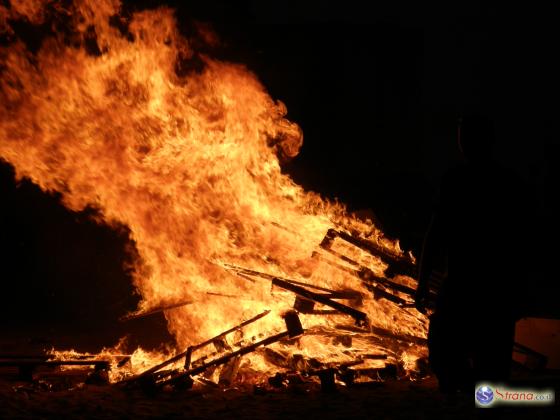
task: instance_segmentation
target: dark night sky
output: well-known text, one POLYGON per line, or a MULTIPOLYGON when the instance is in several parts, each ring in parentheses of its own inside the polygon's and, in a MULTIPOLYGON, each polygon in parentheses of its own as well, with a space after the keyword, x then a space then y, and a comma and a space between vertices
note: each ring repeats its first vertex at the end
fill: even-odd
MULTIPOLYGON (((556 192, 558 148, 552 124, 556 98, 553 89, 558 73, 552 64, 557 51, 551 12, 533 5, 529 10, 513 4, 475 1, 424 3, 385 2, 372 6, 363 1, 222 1, 206 2, 166 2, 178 8, 179 23, 188 28, 188 17, 212 23, 225 45, 219 53, 225 59, 245 63, 261 79, 273 98, 282 100, 288 106, 288 117, 302 126, 305 140, 300 155, 284 167, 297 182, 326 196, 343 200, 352 209, 372 209, 387 235, 401 238, 405 248, 418 252, 430 213, 430 206, 442 173, 460 160, 455 141, 455 119, 460 112, 481 111, 495 118, 498 136, 498 159, 519 171, 534 192, 540 223, 549 223, 546 238, 552 245, 557 232, 553 199, 556 192)), ((19 316, 28 325, 39 323, 37 314, 45 323, 71 319, 94 326, 99 317, 108 323, 134 305, 126 273, 121 268, 127 231, 116 233, 93 222, 86 215, 70 213, 59 204, 57 197, 47 196, 26 181, 16 188, 9 165, 0 165, 0 230, 3 301, 0 315, 12 325, 19 316), (24 314, 30 304, 36 310, 24 314)), ((553 258, 553 245, 543 256, 553 258)), ((156 1, 132 2, 152 6, 156 1)))

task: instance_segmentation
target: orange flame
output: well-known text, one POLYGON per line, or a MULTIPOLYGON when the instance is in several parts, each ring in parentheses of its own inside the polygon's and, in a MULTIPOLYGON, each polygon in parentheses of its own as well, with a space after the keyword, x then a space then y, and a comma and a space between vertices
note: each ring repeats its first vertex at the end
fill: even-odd
MULTIPOLYGON (((352 230, 402 254, 397 243, 387 240, 373 225, 348 216, 343 205, 330 203, 304 190, 281 172, 279 158, 294 157, 303 143, 300 127, 286 119, 286 106, 271 99, 258 79, 242 65, 219 61, 194 51, 190 41, 179 34, 172 10, 167 8, 135 13, 129 22, 127 35, 109 23, 120 7, 118 0, 81 0, 63 7, 66 2, 15 1, 10 9, 0 5, 0 33, 11 34, 10 19, 26 19, 35 24, 43 24, 54 14, 67 16, 71 30, 46 37, 38 51, 32 54, 19 39, 0 49, 0 156, 14 165, 18 178, 27 177, 47 191, 60 191, 65 205, 76 212, 90 205, 100 210, 105 223, 122 223, 129 228, 139 254, 134 281, 143 299, 142 311, 186 299, 195 303, 166 311, 169 328, 181 348, 202 341, 263 310, 283 311, 291 305, 294 296, 278 291, 271 294, 268 282, 252 283, 223 269, 221 263, 232 263, 337 289, 350 288, 367 293, 358 279, 310 257, 330 227, 352 230), (178 76, 177 63, 197 57, 204 63, 201 70, 178 76), (94 38, 98 48, 93 52, 84 46, 94 38)), ((374 324, 390 329, 425 334, 420 319, 401 314, 393 304, 367 299, 363 306, 374 324)), ((339 323, 344 316, 303 318, 304 326, 339 323)), ((359 257, 376 273, 386 268, 373 257, 359 257)), ((280 317, 265 318, 267 331, 282 329, 280 317)), ((328 345, 319 341, 307 348, 320 353, 328 345)), ((250 331, 264 331, 261 323, 250 331)))

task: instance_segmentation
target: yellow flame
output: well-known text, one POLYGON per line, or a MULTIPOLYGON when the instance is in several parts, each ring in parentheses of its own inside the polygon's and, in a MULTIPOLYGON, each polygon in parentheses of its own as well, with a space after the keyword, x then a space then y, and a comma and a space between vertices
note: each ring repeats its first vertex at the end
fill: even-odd
MULTIPOLYGON (((305 191, 281 171, 279 158, 295 157, 303 141, 300 127, 286 119, 286 106, 271 99, 258 79, 242 65, 219 61, 194 51, 190 41, 180 35, 171 9, 163 8, 135 13, 130 20, 126 36, 108 21, 120 11, 118 0, 80 0, 68 6, 66 2, 15 1, 10 9, 0 5, 0 31, 10 32, 9 19, 26 19, 33 23, 44 23, 47 12, 68 15, 73 39, 59 32, 44 39, 40 50, 32 54, 20 40, 0 49, 0 157, 14 165, 18 178, 27 177, 47 191, 61 191, 65 206, 78 211, 90 205, 99 209, 105 222, 128 225, 140 257, 136 264, 134 282, 143 299, 141 311, 161 306, 168 302, 191 300, 195 303, 166 312, 167 322, 181 349, 212 336, 267 308, 279 313, 292 305, 293 295, 276 291, 271 294, 269 281, 252 283, 223 269, 223 261, 337 289, 354 289, 369 295, 357 278, 310 257, 330 227, 345 229, 402 254, 397 242, 390 241, 370 223, 350 217, 342 204, 333 204, 305 191), (202 61, 203 69, 183 75, 176 73, 177 61, 195 59, 202 61), (92 54, 84 46, 94 33, 100 54, 92 54), (208 290, 237 298, 209 295, 208 290)), ((393 304, 368 299, 363 307, 374 324, 401 331, 422 331, 421 322, 401 314, 393 304)), ((265 331, 276 332, 283 329, 280 317, 269 316, 249 328, 248 335, 265 331)), ((304 316, 304 326, 331 325, 347 320, 343 315, 324 317, 304 316)), ((386 268, 379 260, 355 250, 355 259, 379 274, 386 268)), ((318 353, 333 354, 327 343, 308 347, 318 353)), ((137 351, 135 358, 155 361, 156 356, 137 351)))

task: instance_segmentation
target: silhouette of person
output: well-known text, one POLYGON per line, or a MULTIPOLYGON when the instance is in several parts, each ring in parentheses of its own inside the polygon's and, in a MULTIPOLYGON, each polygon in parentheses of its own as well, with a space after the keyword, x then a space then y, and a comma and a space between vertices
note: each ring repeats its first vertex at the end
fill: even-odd
POLYGON ((523 250, 525 245, 523 220, 526 216, 526 201, 522 182, 513 171, 507 170, 494 160, 492 151, 495 141, 493 122, 480 114, 463 117, 458 126, 458 143, 464 158, 464 164, 448 171, 443 178, 438 202, 425 238, 420 263, 416 305, 418 310, 425 312, 429 293, 429 279, 431 271, 441 266, 441 255, 445 260, 447 275, 438 291, 434 311, 431 316, 428 337, 429 361, 443 392, 472 391, 475 383, 482 381, 500 382, 509 379, 515 322, 519 315, 521 289, 523 285, 525 269, 523 250))

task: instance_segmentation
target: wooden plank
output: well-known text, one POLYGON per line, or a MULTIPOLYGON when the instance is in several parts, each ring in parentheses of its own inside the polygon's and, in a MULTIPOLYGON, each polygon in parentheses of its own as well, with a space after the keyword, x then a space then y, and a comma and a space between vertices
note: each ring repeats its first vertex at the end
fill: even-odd
POLYGON ((129 314, 122 317, 120 319, 121 322, 128 321, 141 318, 159 313, 176 308, 194 303, 191 301, 184 301, 173 304, 153 309, 145 312, 129 314))
POLYGON ((164 385, 167 383, 172 383, 184 378, 185 379, 203 372, 209 368, 221 365, 236 357, 244 355, 254 351, 259 347, 269 345, 289 336, 290 336, 289 331, 285 331, 260 341, 227 354, 219 358, 187 370, 185 372, 177 373, 164 381, 159 385, 164 385))
POLYGON ((191 346, 184 351, 159 364, 152 367, 136 376, 124 381, 127 382, 137 380, 150 375, 167 366, 178 361, 187 356, 187 354, 191 353, 195 350, 206 346, 221 338, 246 326, 262 318, 270 313, 270 309, 265 311, 221 333, 214 337, 196 345, 191 346))
POLYGON ((379 245, 365 239, 356 237, 348 233, 334 229, 329 229, 320 245, 323 249, 331 248, 333 240, 337 237, 369 253, 378 257, 387 264, 389 265, 389 271, 409 275, 413 277, 416 275, 416 270, 414 264, 409 258, 402 256, 396 254, 379 245))
POLYGON ((294 293, 307 299, 312 300, 335 309, 340 312, 349 315, 354 318, 357 324, 362 325, 367 323, 367 316, 365 313, 343 304, 317 293, 308 290, 302 287, 278 278, 273 278, 272 284, 294 293))
POLYGON ((105 366, 110 367, 110 361, 106 360, 54 360, 32 359, 19 359, 17 360, 0 360, 0 366, 9 366, 13 367, 26 366, 105 366))

